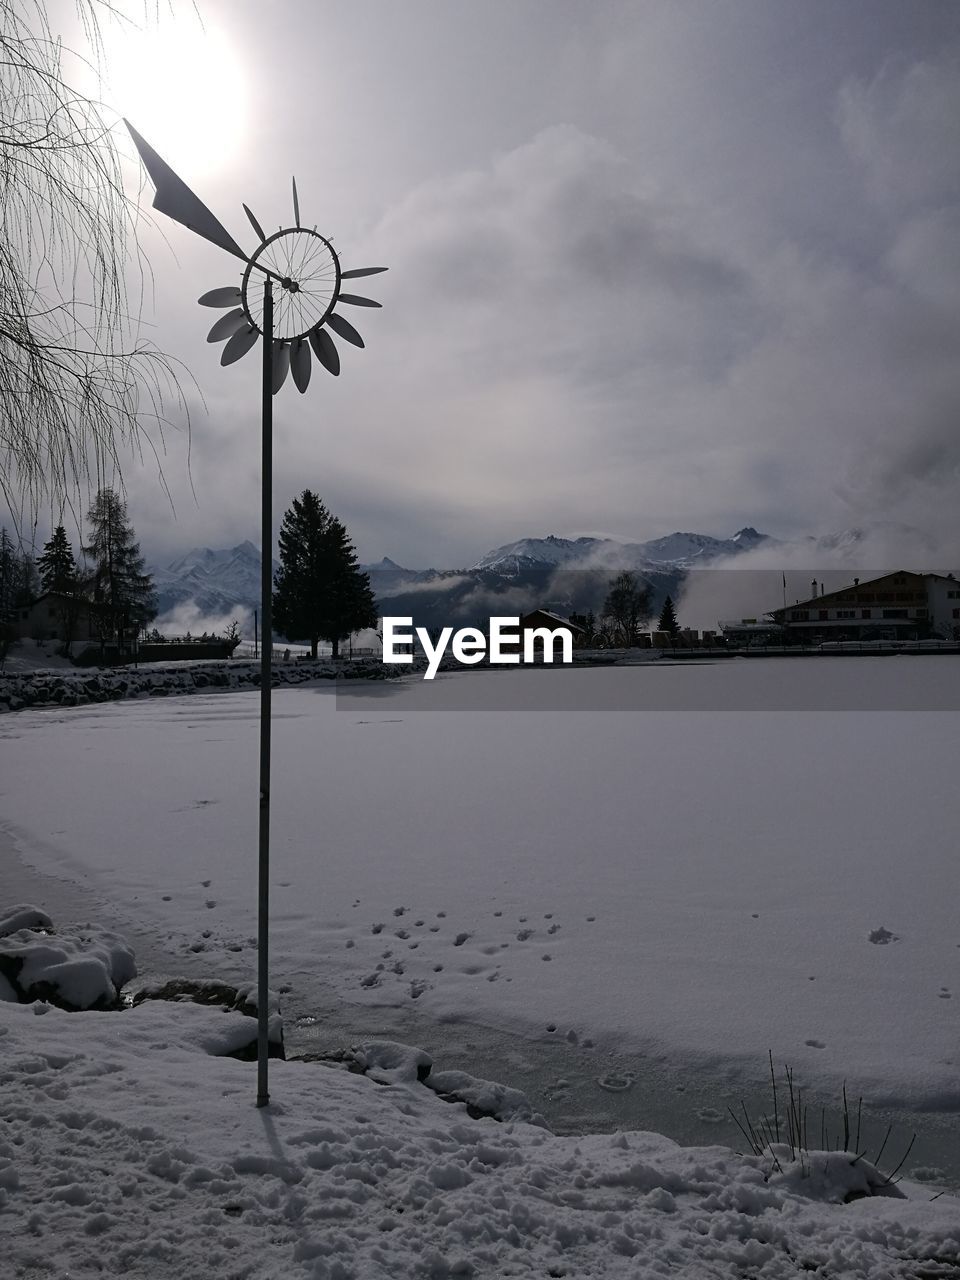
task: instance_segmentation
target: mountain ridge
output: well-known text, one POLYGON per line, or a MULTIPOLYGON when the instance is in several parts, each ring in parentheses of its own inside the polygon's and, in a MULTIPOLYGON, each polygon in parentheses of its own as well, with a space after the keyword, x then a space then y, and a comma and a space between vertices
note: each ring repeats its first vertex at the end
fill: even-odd
MULTIPOLYGON (((487 614, 499 595, 510 613, 521 607, 594 608, 613 572, 634 570, 650 587, 655 601, 678 590, 687 571, 729 561, 759 549, 795 553, 798 549, 834 557, 857 568, 857 555, 878 535, 897 544, 908 539, 920 550, 933 545, 920 531, 882 521, 823 535, 782 540, 745 525, 728 538, 680 530, 642 543, 586 534, 569 538, 553 534, 540 538, 521 538, 492 549, 469 566, 458 569, 410 569, 385 556, 380 561, 359 565, 369 576, 381 612, 415 616, 424 626, 459 618, 469 621, 487 614)), ((247 540, 228 548, 194 547, 162 568, 151 568, 160 606, 160 620, 185 606, 206 617, 221 618, 260 608, 260 549, 247 540)))

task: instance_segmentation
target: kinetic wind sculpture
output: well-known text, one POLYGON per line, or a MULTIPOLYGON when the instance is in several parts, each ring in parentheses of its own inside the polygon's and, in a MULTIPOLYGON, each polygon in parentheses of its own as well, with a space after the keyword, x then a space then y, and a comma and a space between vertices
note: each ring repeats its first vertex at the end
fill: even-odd
POLYGON ((247 204, 242 206, 261 243, 249 257, 202 202, 129 124, 125 122, 156 190, 153 207, 245 262, 241 285, 212 289, 198 300, 202 306, 231 309, 214 324, 208 335, 208 342, 226 342, 220 361, 225 366, 237 361, 253 347, 260 335, 273 342, 271 387, 274 394, 281 388, 289 371, 299 392, 305 392, 311 377, 311 348, 322 365, 334 376, 340 373, 339 353, 328 328, 344 340, 362 349, 364 341, 352 324, 334 310, 339 305, 379 308, 381 304, 368 298, 341 291, 341 281, 382 273, 386 267, 365 267, 342 271, 338 255, 329 240, 312 228, 301 226, 296 180, 292 184, 294 224, 267 236, 247 204), (266 286, 280 285, 273 307, 272 328, 268 335, 266 298, 252 287, 261 275, 266 286))
POLYGON ((263 335, 262 412, 262 544, 261 613, 264 640, 261 653, 260 782, 258 888, 258 1041, 257 1106, 268 1104, 269 1001, 268 980, 270 760, 272 621, 272 400, 290 373, 299 392, 304 393, 311 379, 311 351, 329 373, 340 374, 340 355, 328 329, 359 348, 365 345, 358 331, 334 309, 342 304, 379 309, 380 302, 341 291, 341 281, 378 274, 388 268, 366 267, 343 271, 331 242, 314 228, 301 226, 297 186, 293 179, 294 226, 282 228, 268 236, 246 204, 242 206, 261 243, 249 257, 212 213, 128 122, 124 121, 155 189, 153 207, 245 263, 240 285, 215 288, 198 299, 201 305, 229 310, 211 327, 207 342, 225 342, 220 364, 226 366, 242 358, 263 335))

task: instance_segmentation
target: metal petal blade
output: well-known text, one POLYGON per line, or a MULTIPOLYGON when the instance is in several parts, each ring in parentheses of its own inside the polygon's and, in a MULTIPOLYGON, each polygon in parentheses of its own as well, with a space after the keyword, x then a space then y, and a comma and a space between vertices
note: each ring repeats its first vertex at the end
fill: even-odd
POLYGON ((300 228, 300 212, 295 175, 292 179, 292 187, 293 203, 295 219, 295 224, 298 229, 300 228))
POLYGON ((255 344, 260 335, 258 330, 249 325, 248 327, 234 334, 228 341, 222 352, 220 362, 222 366, 226 366, 242 358, 255 344))
POLYGON ((293 345, 291 353, 291 370, 293 379, 298 391, 302 394, 306 392, 310 379, 312 367, 309 344, 300 337, 293 345))
POLYGON ((347 279, 363 277, 372 275, 387 271, 388 267, 370 267, 366 268, 357 268, 341 272, 341 279, 347 279))
POLYGON ((340 363, 339 354, 333 341, 323 328, 318 326, 309 333, 310 342, 317 357, 327 370, 335 376, 339 375, 340 369, 340 363))
POLYGON ((207 292, 198 299, 199 305, 216 308, 235 307, 241 300, 241 289, 232 286, 215 289, 207 292))
POLYGON ((290 356, 291 352, 290 345, 285 342, 274 342, 272 389, 274 395, 278 393, 287 377, 290 367, 290 356))
POLYGON ((213 326, 206 337, 208 342, 215 342, 222 341, 231 337, 240 330, 248 326, 249 322, 245 312, 241 307, 221 317, 213 326))
POLYGON ((356 295, 341 293, 337 301, 347 303, 353 305, 376 308, 380 308, 383 305, 373 300, 356 295))
POLYGON ((244 202, 242 206, 256 234, 260 237, 261 242, 267 238, 261 226, 253 213, 244 202))
POLYGON ((342 338, 360 348, 364 348, 364 341, 356 329, 342 317, 334 313, 329 313, 324 322, 342 338))
POLYGON ((124 120, 145 168, 155 187, 153 207, 215 244, 246 262, 247 256, 214 215, 130 124, 124 120))

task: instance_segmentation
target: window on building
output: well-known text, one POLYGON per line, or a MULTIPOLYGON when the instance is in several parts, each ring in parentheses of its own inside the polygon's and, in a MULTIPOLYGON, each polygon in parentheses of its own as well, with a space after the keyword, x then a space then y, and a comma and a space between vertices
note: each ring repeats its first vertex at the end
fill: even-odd
POLYGON ((885 609, 881 612, 884 619, 906 619, 908 616, 908 611, 905 609, 885 609))
POLYGON ((837 609, 837 619, 851 619, 856 617, 856 610, 837 609))
POLYGON ((828 620, 829 615, 829 611, 826 609, 819 609, 819 621, 828 620))
POLYGON ((960 619, 960 608, 954 608, 952 611, 952 615, 954 619, 960 619))
POLYGON ((791 621, 807 621, 809 616, 807 610, 794 610, 791 615, 791 621))
POLYGON ((871 609, 867 608, 861 609, 861 618, 867 620, 871 618, 871 609))

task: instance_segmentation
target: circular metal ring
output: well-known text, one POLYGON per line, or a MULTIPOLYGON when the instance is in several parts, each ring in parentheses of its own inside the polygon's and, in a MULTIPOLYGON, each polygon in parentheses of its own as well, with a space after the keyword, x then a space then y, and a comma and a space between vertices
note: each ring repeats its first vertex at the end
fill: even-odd
POLYGON ((274 340, 289 342, 305 337, 322 323, 335 306, 340 293, 341 273, 339 258, 331 243, 315 230, 304 228, 285 228, 265 239, 249 260, 244 272, 241 288, 242 307, 251 325, 262 335, 263 293, 253 288, 252 273, 268 273, 274 284, 274 340))

